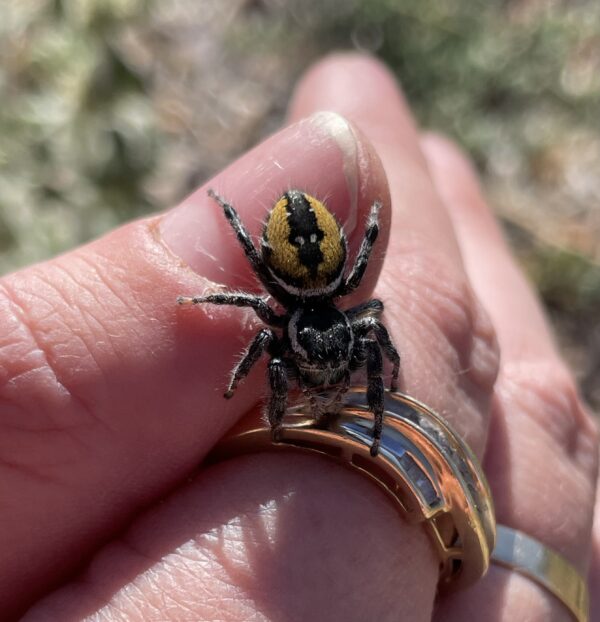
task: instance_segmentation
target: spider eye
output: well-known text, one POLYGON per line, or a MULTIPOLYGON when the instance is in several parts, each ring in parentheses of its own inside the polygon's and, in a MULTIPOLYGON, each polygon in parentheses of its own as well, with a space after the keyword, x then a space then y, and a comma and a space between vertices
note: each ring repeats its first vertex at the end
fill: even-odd
POLYGON ((346 240, 343 232, 335 218, 322 202, 307 194, 297 190, 290 190, 278 200, 269 214, 263 233, 263 258, 273 274, 283 287, 295 294, 313 295, 326 292, 335 287, 341 277, 346 258, 346 240))

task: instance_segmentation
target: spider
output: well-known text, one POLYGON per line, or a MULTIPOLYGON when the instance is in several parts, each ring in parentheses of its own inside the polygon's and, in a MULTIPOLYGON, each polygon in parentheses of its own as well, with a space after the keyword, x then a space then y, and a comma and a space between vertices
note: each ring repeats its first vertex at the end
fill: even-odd
POLYGON ((294 379, 309 402, 314 416, 320 415, 314 392, 336 388, 335 404, 339 406, 343 395, 349 387, 352 372, 366 366, 367 378, 367 403, 374 417, 372 457, 378 454, 383 425, 384 397, 382 350, 393 366, 390 390, 396 390, 400 358, 387 330, 380 320, 384 303, 374 298, 342 312, 334 302, 359 287, 379 230, 378 214, 382 203, 375 201, 370 209, 365 234, 351 270, 345 275, 348 250, 346 236, 336 219, 321 201, 300 190, 290 190, 278 199, 267 216, 262 235, 259 252, 233 206, 211 189, 207 193, 221 206, 253 270, 266 290, 285 310, 281 315, 271 308, 263 297, 243 292, 225 292, 177 299, 179 304, 213 304, 252 308, 266 326, 257 333, 234 368, 224 398, 232 398, 238 384, 248 373, 264 352, 269 353, 268 376, 271 393, 265 409, 275 440, 279 435, 285 414, 290 381, 294 379))

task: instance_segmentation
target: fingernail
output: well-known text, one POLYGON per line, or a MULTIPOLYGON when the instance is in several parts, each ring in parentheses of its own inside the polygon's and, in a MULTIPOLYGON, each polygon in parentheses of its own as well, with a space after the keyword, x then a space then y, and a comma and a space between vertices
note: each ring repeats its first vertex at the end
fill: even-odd
POLYGON ((249 284, 248 273, 241 249, 218 204, 206 194, 211 187, 233 205, 256 242, 262 231, 262 225, 270 208, 286 190, 298 188, 325 201, 349 234, 356 228, 361 167, 367 166, 368 158, 361 156, 362 148, 351 125, 340 115, 330 112, 319 112, 282 130, 246 154, 174 208, 165 214, 159 228, 163 241, 171 251, 197 272, 214 282, 241 286, 249 284))

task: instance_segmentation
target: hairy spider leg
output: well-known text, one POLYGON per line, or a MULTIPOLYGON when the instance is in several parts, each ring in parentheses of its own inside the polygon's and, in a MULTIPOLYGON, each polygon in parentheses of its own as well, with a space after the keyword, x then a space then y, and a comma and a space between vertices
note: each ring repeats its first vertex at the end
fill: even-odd
POLYGON ((289 299, 289 295, 274 281, 267 267, 264 263, 261 256, 257 250, 248 231, 243 224, 236 210, 222 197, 210 188, 206 193, 212 198, 222 207, 225 216, 233 229, 242 248, 253 270, 256 274, 263 285, 274 297, 283 302, 289 299))
POLYGON ((352 323, 352 328, 355 334, 360 337, 366 337, 369 333, 373 333, 379 345, 383 351, 387 359, 391 362, 393 367, 390 384, 390 391, 396 391, 400 365, 400 356, 392 341, 387 329, 379 319, 372 317, 368 317, 357 320, 352 323))
POLYGON ((374 416, 373 437, 373 441, 370 452, 374 458, 377 454, 379 449, 383 426, 384 400, 383 367, 381 351, 377 342, 371 339, 362 338, 362 344, 366 353, 367 381, 367 403, 374 416))
POLYGON ((287 403, 288 383, 287 371, 284 361, 278 357, 273 357, 268 365, 268 374, 271 391, 271 395, 267 407, 267 416, 272 429, 273 439, 278 441, 278 438, 286 408, 287 403))
POLYGON ((327 408, 330 412, 335 413, 339 410, 343 397, 347 392, 350 386, 351 380, 351 375, 350 370, 346 370, 342 382, 337 389, 334 398, 330 402, 327 408))
POLYGON ((254 365, 259 359, 264 352, 272 343, 277 342, 277 337, 271 329, 266 328, 259 331, 255 336, 244 352, 242 358, 232 371, 231 379, 224 397, 228 399, 232 397, 239 381, 246 377, 254 365))
POLYGON ((304 382, 300 373, 296 372, 297 383, 304 397, 308 400, 312 416, 317 419, 322 415, 320 405, 314 393, 308 385, 304 382))
POLYGON ((349 309, 345 312, 351 322, 355 320, 362 319, 368 317, 377 317, 383 313, 384 306, 381 300, 377 299, 372 299, 359 304, 349 309))
POLYGON ((342 284, 340 293, 335 295, 346 295, 356 289, 359 285, 363 277, 368 264, 370 255, 379 232, 379 211, 383 205, 377 201, 372 205, 367 222, 366 231, 357 254, 354 265, 348 276, 342 284))
POLYGON ((265 301, 261 297, 248 293, 223 292, 204 296, 186 297, 182 296, 178 297, 177 302, 182 305, 187 304, 200 304, 207 303, 219 305, 230 305, 240 307, 248 307, 253 309, 258 317, 265 323, 271 326, 280 327, 284 326, 287 316, 283 315, 277 315, 265 301))

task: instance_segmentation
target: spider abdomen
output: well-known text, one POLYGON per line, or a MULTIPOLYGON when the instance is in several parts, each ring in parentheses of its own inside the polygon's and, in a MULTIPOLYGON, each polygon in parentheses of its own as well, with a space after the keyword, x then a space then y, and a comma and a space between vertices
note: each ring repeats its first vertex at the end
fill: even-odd
POLYGON ((312 196, 297 190, 290 190, 279 199, 270 212, 264 227, 262 241, 262 256, 274 279, 284 290, 293 295, 305 298, 318 296, 332 292, 340 285, 346 260, 347 246, 345 234, 334 216, 321 201, 312 196))

